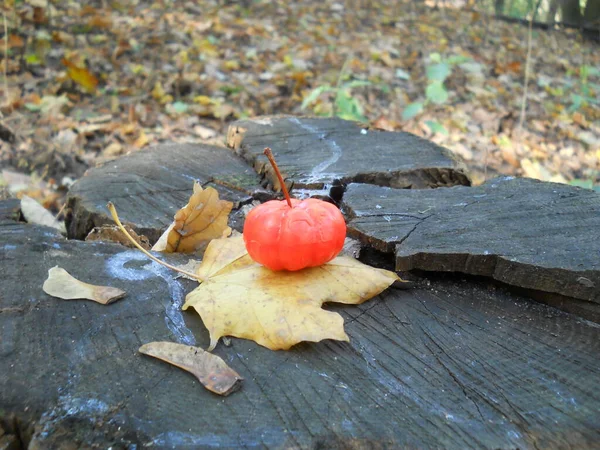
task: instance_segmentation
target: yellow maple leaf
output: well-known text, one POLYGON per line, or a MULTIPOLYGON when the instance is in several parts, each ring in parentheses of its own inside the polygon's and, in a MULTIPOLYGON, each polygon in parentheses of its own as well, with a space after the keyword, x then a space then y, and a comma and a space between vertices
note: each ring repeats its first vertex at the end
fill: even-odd
POLYGON ((394 272, 373 268, 348 257, 341 256, 324 265, 293 272, 282 271, 274 272, 255 262, 247 254, 242 236, 230 238, 213 240, 206 250, 203 262, 197 273, 203 283, 187 296, 183 309, 194 308, 201 317, 210 334, 210 350, 214 349, 221 336, 233 336, 253 340, 259 344, 273 350, 286 349, 302 341, 318 342, 324 339, 349 340, 344 330, 343 318, 339 314, 321 309, 321 305, 327 301, 348 304, 360 304, 378 294, 400 279, 394 272))
POLYGON ((98 82, 98 80, 88 69, 79 67, 75 64, 63 57, 62 62, 66 67, 68 75, 72 80, 84 88, 88 92, 93 93, 96 89, 98 82))
POLYGON ((174 217, 174 221, 154 246, 152 250, 170 253, 178 252, 183 253, 190 253, 204 250, 212 239, 229 236, 231 229, 227 224, 229 214, 233 207, 233 203, 225 200, 220 200, 218 192, 212 187, 203 189, 199 183, 195 181, 192 195, 189 200, 188 204, 177 212, 174 217))

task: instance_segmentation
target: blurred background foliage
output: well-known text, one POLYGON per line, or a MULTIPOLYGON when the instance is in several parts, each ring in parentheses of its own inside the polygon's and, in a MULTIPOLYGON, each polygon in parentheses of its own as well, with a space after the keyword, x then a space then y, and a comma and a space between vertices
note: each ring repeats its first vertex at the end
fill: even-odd
POLYGON ((281 0, 207 1, 164 0, 5 0, 2 6, 0 108, 0 182, 5 196, 26 193, 59 210, 65 191, 87 168, 159 142, 198 142, 222 145, 226 126, 235 119, 268 114, 311 114, 359 121, 370 127, 388 131, 410 131, 447 147, 470 168, 476 184, 499 174, 531 177, 597 189, 600 182, 600 0, 409 0, 285 1, 281 0))

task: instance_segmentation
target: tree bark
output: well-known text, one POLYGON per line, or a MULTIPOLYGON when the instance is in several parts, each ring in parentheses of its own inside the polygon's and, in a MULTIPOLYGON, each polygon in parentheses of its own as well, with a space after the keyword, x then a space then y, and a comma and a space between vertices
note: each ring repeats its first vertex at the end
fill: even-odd
POLYGON ((555 23, 556 15, 557 11, 558 13, 559 1, 557 0, 552 0, 549 7, 548 13, 546 18, 546 22, 549 24, 553 24, 555 23))
POLYGON ((584 15, 583 22, 586 26, 594 27, 600 25, 600 0, 588 0, 586 4, 584 15))
POLYGON ((504 13, 505 0, 495 0, 494 4, 495 12, 496 15, 503 15, 504 13))
POLYGON ((579 4, 579 0, 560 0, 560 5, 562 17, 562 22, 573 25, 579 26, 582 21, 582 17, 581 10, 579 4))

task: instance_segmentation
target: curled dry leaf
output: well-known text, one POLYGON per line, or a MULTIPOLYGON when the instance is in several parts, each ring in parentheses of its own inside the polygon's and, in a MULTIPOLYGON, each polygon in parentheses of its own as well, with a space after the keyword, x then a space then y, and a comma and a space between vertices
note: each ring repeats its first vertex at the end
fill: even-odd
POLYGON ((343 319, 339 314, 323 310, 322 303, 329 302, 359 304, 382 292, 400 278, 393 272, 373 268, 348 257, 341 256, 324 265, 293 272, 282 271, 274 272, 253 261, 246 252, 242 236, 225 239, 216 239, 211 242, 205 253, 203 262, 198 271, 199 278, 205 281, 187 296, 183 309, 191 307, 198 312, 209 331, 211 342, 209 351, 215 347, 220 337, 229 335, 252 340, 272 350, 287 349, 302 341, 318 342, 324 339, 348 340, 343 324, 343 319))
POLYGON ((186 345, 168 342, 154 342, 143 345, 139 348, 139 352, 162 360, 181 368, 191 373, 209 390, 217 394, 226 396, 239 389, 243 380, 241 376, 227 365, 221 358, 206 351, 200 348, 186 345))
POLYGON ((173 223, 163 234, 151 250, 157 251, 188 253, 201 251, 205 249, 209 242, 213 239, 229 236, 231 229, 227 224, 229 215, 234 203, 219 199, 219 194, 214 188, 210 187, 203 189, 199 183, 195 181, 192 195, 187 205, 175 214, 173 223))
MULTIPOLYGON (((85 238, 86 241, 94 241, 115 242, 130 248, 137 248, 121 231, 117 225, 104 225, 102 226, 93 228, 85 238)), ((138 235, 132 228, 127 225, 124 225, 125 228, 136 242, 146 250, 150 250, 151 246, 147 237, 143 235, 138 235)))
POLYGON ((48 270, 48 277, 43 286, 44 292, 52 296, 64 299, 89 299, 105 305, 111 303, 124 297, 127 293, 120 289, 112 287, 92 285, 78 280, 69 274, 65 269, 56 266, 48 270))

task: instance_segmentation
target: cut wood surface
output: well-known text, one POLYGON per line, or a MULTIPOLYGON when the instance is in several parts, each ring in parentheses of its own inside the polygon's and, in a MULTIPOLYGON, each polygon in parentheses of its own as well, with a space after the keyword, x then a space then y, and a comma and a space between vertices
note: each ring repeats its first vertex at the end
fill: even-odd
POLYGON ((488 276, 505 283, 548 293, 555 293, 583 300, 581 307, 597 315, 600 301, 600 193, 562 184, 540 182, 532 179, 514 179, 509 177, 492 180, 479 187, 458 187, 434 190, 400 190, 374 186, 353 184, 349 186, 344 197, 344 207, 351 219, 348 225, 351 234, 383 251, 396 251, 396 270, 413 270, 446 271, 488 276))
POLYGON ((3 222, 12 223, 18 220, 20 215, 20 205, 21 203, 19 199, 8 199, 6 200, 0 200, 0 224, 5 223, 3 222))
POLYGON ((193 184, 196 179, 204 186, 213 186, 218 190, 221 198, 234 202, 237 208, 241 202, 250 201, 252 192, 260 188, 259 178, 250 166, 226 148, 197 144, 173 144, 152 147, 113 161, 91 170, 73 185, 68 194, 68 207, 70 211, 67 221, 69 237, 83 239, 92 228, 113 222, 105 205, 110 201, 115 205, 123 222, 128 224, 140 234, 145 235, 154 243, 173 220, 174 213, 186 204, 193 191, 193 184))
POLYGON ((331 306, 345 317, 350 343, 329 341, 295 346, 291 351, 273 352, 248 341, 233 338, 231 347, 220 344, 215 352, 246 380, 242 389, 225 400, 203 389, 191 374, 139 354, 138 347, 151 341, 169 341, 207 347, 209 336, 196 315, 180 311, 184 296, 196 283, 173 278, 174 274, 133 250, 107 243, 67 241, 52 229, 5 221, 0 227, 0 272, 4 275, 0 304, 0 426, 11 436, 19 436, 22 447, 39 448, 120 448, 132 445, 156 448, 386 448, 593 448, 600 440, 600 396, 598 392, 600 327, 568 314, 482 283, 434 279, 418 283, 413 290, 390 290, 358 307, 331 306), (128 297, 111 305, 53 299, 41 290, 48 269, 57 265, 96 284, 108 285, 127 290, 128 297))
POLYGON ((470 181, 462 165, 452 158, 449 151, 429 141, 406 132, 388 132, 362 128, 356 123, 335 118, 260 117, 255 119, 237 121, 230 125, 226 144, 256 168, 258 173, 266 174, 271 184, 278 189, 279 184, 263 152, 265 147, 271 147, 284 177, 295 189, 321 189, 335 181, 369 183, 400 188, 428 188, 441 186, 468 185, 470 181))

